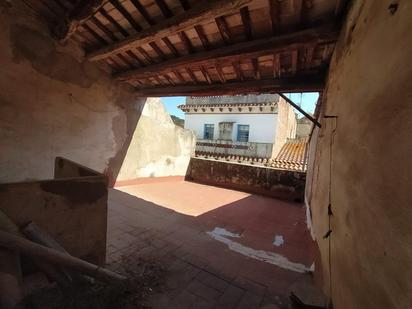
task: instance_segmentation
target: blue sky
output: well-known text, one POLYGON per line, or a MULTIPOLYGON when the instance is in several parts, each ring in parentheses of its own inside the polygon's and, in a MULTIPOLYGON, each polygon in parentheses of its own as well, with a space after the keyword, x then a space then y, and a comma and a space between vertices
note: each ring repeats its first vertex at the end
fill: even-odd
MULTIPOLYGON (((302 107, 305 111, 313 114, 314 110, 319 95, 316 91, 316 93, 292 93, 287 95, 291 100, 302 107)), ((185 97, 162 97, 161 99, 165 106, 168 112, 172 115, 174 115, 180 118, 184 118, 184 114, 181 110, 176 107, 179 105, 185 103, 185 97)))

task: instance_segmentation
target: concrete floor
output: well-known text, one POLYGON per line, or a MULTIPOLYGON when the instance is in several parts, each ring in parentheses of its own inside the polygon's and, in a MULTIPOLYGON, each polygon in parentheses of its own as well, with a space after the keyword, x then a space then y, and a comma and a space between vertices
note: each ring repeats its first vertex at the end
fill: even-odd
POLYGON ((187 182, 175 178, 171 178, 118 188, 110 191, 109 198, 108 240, 107 261, 112 269, 121 268, 122 256, 151 258, 163 263, 168 270, 161 293, 150 298, 149 304, 155 308, 289 308, 288 296, 292 287, 297 284, 311 282, 311 276, 306 272, 313 263, 314 255, 313 243, 307 230, 305 220, 305 210, 300 205, 236 191, 187 182))

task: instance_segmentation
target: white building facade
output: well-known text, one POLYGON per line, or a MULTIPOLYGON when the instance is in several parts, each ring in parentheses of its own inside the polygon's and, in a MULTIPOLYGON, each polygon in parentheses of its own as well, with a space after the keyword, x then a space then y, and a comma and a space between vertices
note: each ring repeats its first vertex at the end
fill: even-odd
POLYGON ((294 138, 296 133, 296 116, 292 107, 277 95, 248 95, 246 96, 192 97, 186 98, 186 104, 178 107, 185 112, 185 129, 193 130, 197 138, 196 151, 200 153, 219 153, 266 158, 271 158, 277 155, 287 138, 294 138))

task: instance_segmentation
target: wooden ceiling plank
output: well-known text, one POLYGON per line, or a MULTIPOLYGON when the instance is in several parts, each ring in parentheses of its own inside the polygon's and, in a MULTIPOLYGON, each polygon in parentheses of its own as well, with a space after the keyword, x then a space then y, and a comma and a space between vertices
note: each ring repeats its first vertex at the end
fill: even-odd
POLYGON ((158 76, 154 76, 155 81, 160 85, 162 85, 163 84, 159 77, 158 76))
POLYGON ((247 40, 252 40, 253 38, 251 22, 249 10, 247 6, 240 9, 240 12, 245 34, 247 40))
POLYGON ((153 64, 154 63, 152 59, 148 53, 147 54, 146 50, 141 47, 138 47, 137 50, 141 53, 144 58, 149 64, 153 64))
POLYGON ((207 70, 207 69, 202 66, 201 65, 200 69, 202 73, 202 74, 207 82, 209 83, 207 84, 211 84, 212 82, 211 78, 207 70))
POLYGON ((280 55, 281 54, 277 53, 273 55, 273 77, 275 78, 279 78, 281 76, 280 59, 280 55))
POLYGON ((130 67, 134 67, 132 63, 123 55, 122 54, 118 54, 117 57, 122 60, 122 62, 126 64, 126 65, 130 67))
POLYGON ((194 28, 205 50, 211 49, 210 48, 210 44, 208 39, 204 32, 204 30, 202 26, 200 25, 195 25, 194 28))
POLYGON ((220 65, 215 65, 215 69, 216 69, 218 75, 221 82, 221 83, 225 83, 226 82, 226 78, 225 77, 222 69, 220 65))
POLYGON ((196 25, 204 23, 220 16, 238 12, 239 9, 249 4, 252 0, 209 0, 204 2, 201 2, 189 10, 162 21, 151 27, 133 35, 119 42, 112 44, 97 51, 88 54, 88 58, 91 60, 97 61, 116 53, 160 39, 177 33, 178 32, 190 29, 196 25))
POLYGON ((185 83, 186 82, 182 75, 176 70, 175 70, 171 72, 173 72, 173 73, 176 77, 181 83, 185 83))
POLYGON ((260 39, 252 41, 243 42, 208 51, 204 51, 168 60, 144 69, 138 69, 121 73, 115 77, 121 80, 126 80, 130 77, 135 76, 139 76, 143 77, 152 75, 162 71, 169 72, 180 67, 184 67, 196 65, 212 66, 217 63, 227 62, 231 63, 246 59, 255 58, 273 53, 288 52, 312 44, 316 44, 322 42, 329 42, 336 41, 338 36, 338 32, 334 25, 326 25, 319 27, 315 27, 310 29, 282 35, 276 37, 260 39))
POLYGON ((240 62, 238 61, 234 62, 232 64, 233 67, 238 80, 242 81, 244 80, 244 76, 240 66, 240 62))
POLYGON ((269 6, 271 21, 272 29, 272 33, 275 35, 280 32, 279 31, 280 27, 281 3, 279 0, 268 0, 269 2, 269 6))
POLYGON ((176 57, 178 57, 180 54, 178 50, 176 48, 171 42, 168 38, 163 38, 162 40, 168 48, 172 54, 176 57))
POLYGON ((293 75, 296 74, 297 70, 298 54, 298 50, 296 49, 291 52, 291 71, 293 75))
POLYGON ((165 54, 163 52, 155 42, 150 42, 149 44, 151 47, 155 52, 158 56, 160 58, 163 60, 167 59, 166 58, 165 54))
POLYGON ((129 34, 114 18, 102 7, 101 9, 100 7, 99 13, 105 18, 125 37, 129 36, 129 34))
POLYGON ((164 74, 166 75, 162 75, 170 84, 174 86, 175 84, 172 79, 167 75, 169 74, 164 74))
POLYGON ((157 5, 160 9, 165 18, 169 18, 173 16, 173 14, 172 12, 168 6, 165 2, 164 0, 155 0, 155 1, 157 5))
POLYGON ((124 7, 119 1, 120 0, 109 0, 109 1, 116 9, 116 10, 120 12, 120 13, 128 22, 137 32, 140 32, 142 29, 142 27, 136 22, 132 16, 124 7))
POLYGON ((261 79, 261 75, 259 67, 258 59, 256 58, 252 58, 251 61, 252 61, 252 65, 254 73, 254 77, 256 80, 260 80, 261 79))
POLYGON ((322 91, 324 88, 324 74, 316 74, 314 75, 308 75, 290 78, 263 80, 257 80, 219 84, 185 85, 170 87, 160 87, 142 88, 136 89, 137 95, 142 96, 202 96, 225 95, 231 95, 253 93, 276 93, 280 92, 284 93, 299 92, 309 92, 322 91))
POLYGON ((84 24, 83 22, 82 27, 88 32, 97 40, 103 45, 105 45, 109 44, 107 40, 102 37, 89 26, 85 23, 84 24))
POLYGON ((306 69, 310 69, 312 65, 313 58, 314 52, 316 46, 312 45, 307 48, 305 56, 305 67, 306 69))
POLYGON ((188 37, 187 37, 186 33, 182 31, 183 32, 179 32, 178 35, 185 48, 189 54, 193 54, 194 53, 194 49, 192 44, 188 37))
POLYGON ((155 23, 155 22, 148 13, 145 7, 141 4, 139 0, 130 0, 130 1, 134 6, 137 10, 143 17, 149 25, 154 25, 155 23))
POLYGON ((196 84, 198 83, 198 81, 192 70, 190 68, 186 68, 186 72, 187 72, 192 82, 196 84))
POLYGON ((119 39, 115 36, 113 32, 108 29, 103 23, 94 16, 92 16, 90 20, 102 31, 114 42, 117 42, 119 39))
POLYGON ((140 67, 141 67, 145 66, 144 62, 141 62, 143 61, 136 56, 138 55, 135 55, 132 51, 128 50, 130 51, 126 51, 126 54, 137 62, 140 67))

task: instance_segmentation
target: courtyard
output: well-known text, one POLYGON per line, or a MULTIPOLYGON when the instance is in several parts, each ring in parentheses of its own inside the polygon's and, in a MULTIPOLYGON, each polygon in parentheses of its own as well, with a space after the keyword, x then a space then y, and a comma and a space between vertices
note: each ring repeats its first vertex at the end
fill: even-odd
POLYGON ((133 185, 119 187, 110 191, 109 200, 107 259, 110 268, 121 272, 127 259, 129 263, 141 258, 161 263, 167 270, 160 292, 151 296, 148 304, 155 308, 289 308, 289 293, 296 286, 311 285, 312 279, 310 272, 314 259, 314 244, 307 229, 305 209, 301 204, 287 202, 252 194, 189 182, 177 177, 147 179, 133 185))

